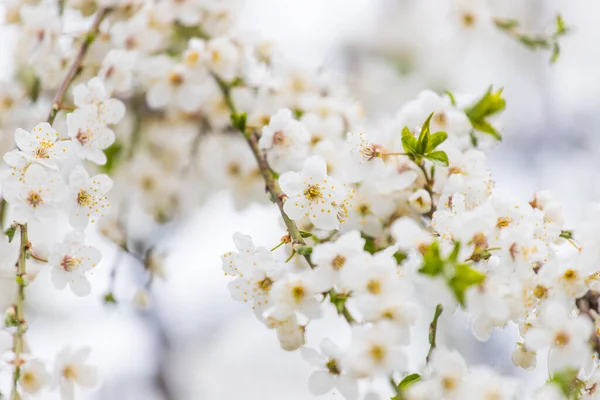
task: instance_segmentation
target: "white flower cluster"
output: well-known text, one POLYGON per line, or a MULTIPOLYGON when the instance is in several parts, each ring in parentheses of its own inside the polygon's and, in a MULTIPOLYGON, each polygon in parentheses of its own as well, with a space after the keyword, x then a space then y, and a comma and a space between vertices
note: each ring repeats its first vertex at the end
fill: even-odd
MULTIPOLYGON (((481 98, 459 106, 452 95, 442 97, 427 91, 401 109, 390 128, 367 133, 348 133, 345 146, 342 137, 318 140, 336 149, 334 157, 324 157, 314 148, 306 154, 302 168, 279 175, 283 213, 299 231, 290 230, 282 241, 291 245, 287 264, 264 248, 255 248, 250 237, 235 234, 237 251, 223 256, 223 271, 238 278, 228 285, 234 299, 251 303, 259 320, 276 330, 283 349, 301 348, 305 359, 320 369, 308 380, 311 391, 318 395, 336 388, 348 399, 359 399, 358 380, 405 377, 420 382, 394 383, 400 399, 513 399, 519 384, 484 367, 469 370, 460 354, 435 345, 435 330, 431 355, 423 368, 411 372, 405 349, 411 342, 411 330, 419 318, 419 302, 449 316, 459 305, 468 313, 473 333, 479 340, 488 340, 494 328, 518 325, 523 340, 515 344, 514 364, 529 370, 535 367, 537 354, 547 354, 551 381, 535 395, 541 399, 548 390, 557 391, 559 398, 595 393, 595 386, 586 380, 595 378, 598 316, 597 303, 597 245, 594 227, 598 211, 589 211, 589 224, 577 231, 578 244, 572 239, 573 232, 566 230, 561 206, 548 191, 537 192, 530 202, 518 202, 494 187, 481 146, 488 146, 498 131, 493 127, 494 115, 505 106, 500 92, 489 91, 481 98), (321 354, 303 345, 310 320, 322 317, 331 306, 349 323, 353 339, 347 349, 340 349, 327 338, 321 343, 321 354), (296 255, 298 263, 288 261, 296 255)), ((280 111, 260 138, 273 136, 271 132, 301 132, 300 128, 286 129, 291 123, 281 123, 281 117, 292 118, 288 111, 280 111)), ((269 160, 270 147, 263 147, 269 160)), ((301 136, 289 133, 295 140, 301 136)))
MULTIPOLYGON (((0 143, 8 169, 2 184, 2 198, 10 207, 8 236, 21 235, 17 266, 17 303, 6 324, 13 337, 10 363, 19 384, 12 392, 35 393, 51 380, 42 364, 22 355, 26 324, 23 314, 24 289, 31 273, 24 264, 35 261, 51 265, 51 280, 59 290, 68 286, 79 297, 92 291, 85 275, 99 263, 102 254, 84 243, 84 228, 105 216, 100 230, 124 251, 129 251, 133 211, 143 210, 158 225, 180 218, 217 190, 230 189, 239 208, 270 199, 278 206, 287 231, 281 240, 288 257, 287 262, 242 234, 234 234, 236 251, 223 255, 223 271, 235 279, 228 284, 233 299, 251 304, 257 318, 275 332, 283 349, 297 350, 317 369, 308 381, 312 393, 323 394, 335 389, 348 399, 378 398, 373 392, 363 396, 364 388, 379 379, 391 380, 396 399, 512 399, 519 388, 517 383, 484 367, 467 368, 461 355, 436 344, 437 321, 441 313, 447 318, 460 306, 468 313, 474 335, 485 341, 494 328, 517 324, 523 340, 515 344, 514 363, 527 369, 535 366, 538 354, 547 353, 551 380, 535 394, 539 398, 594 397, 598 375, 595 356, 600 351, 596 265, 600 257, 597 224, 600 207, 588 212, 588 225, 573 233, 565 228, 560 204, 548 192, 538 192, 530 203, 514 200, 494 187, 483 151, 500 137, 496 117, 506 106, 500 92, 490 89, 478 98, 462 99, 426 91, 404 106, 392 120, 377 126, 363 121, 362 109, 339 81, 326 73, 299 69, 285 61, 270 43, 236 28, 237 1, 202 0, 78 0, 35 2, 20 0, 7 5, 7 19, 18 32, 15 60, 19 70, 14 82, 0 84, 0 143), (328 308, 346 320, 353 340, 343 349, 328 338, 320 342, 320 352, 304 345, 310 321, 331 316, 328 308), (26 224, 52 218, 64 210, 73 229, 49 254, 26 238, 26 224), (431 353, 415 364, 407 354, 419 315, 420 305, 436 307, 430 334, 431 353), (67 13, 94 18, 89 31, 67 41, 62 17, 67 13), (52 98, 47 123, 39 114, 39 107, 52 98), (64 97, 73 83, 73 100, 64 97), (86 168, 101 168, 100 173, 88 173, 86 168)), ((87 351, 66 352, 57 363, 55 379, 65 400, 73 397, 73 381, 83 387, 94 386, 94 371, 85 363, 87 351)), ((139 258, 151 278, 163 276, 161 254, 149 246, 139 258)), ((144 292, 137 292, 138 303, 148 303, 144 292)))

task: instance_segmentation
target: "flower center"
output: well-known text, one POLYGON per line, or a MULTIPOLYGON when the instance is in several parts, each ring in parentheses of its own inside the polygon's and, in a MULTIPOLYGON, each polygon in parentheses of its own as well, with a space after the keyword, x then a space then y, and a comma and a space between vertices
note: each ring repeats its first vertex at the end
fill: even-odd
POLYGON ((381 363, 385 358, 386 352, 384 347, 379 345, 372 345, 369 351, 369 353, 372 359, 377 363, 381 363))
POLYGON ((27 198, 26 200, 28 204, 34 208, 38 207, 39 205, 43 204, 43 199, 39 193, 33 190, 28 193, 27 198))
POLYGON ((453 390, 456 386, 456 379, 455 379, 451 377, 444 377, 441 381, 444 390, 449 391, 453 390))
POLYGON ((176 72, 171 72, 169 76, 169 82, 174 86, 179 86, 184 83, 184 79, 182 75, 176 72))
POLYGON ((267 277, 262 280, 258 282, 258 288, 264 292, 268 292, 272 286, 273 285, 273 281, 268 277, 267 277))
POLYGON ((381 282, 378 280, 370 280, 367 284, 366 289, 372 294, 377 295, 381 293, 381 282))
POLYGON ((70 256, 67 255, 62 258, 61 263, 60 265, 63 270, 67 272, 71 272, 77 267, 78 261, 77 263, 78 260, 70 256))
POLYGON ((327 363, 326 362, 326 367, 331 375, 340 375, 341 373, 340 369, 339 368, 335 359, 329 359, 327 363))
POLYGON ((318 185, 319 184, 315 185, 312 185, 307 188, 304 192, 305 197, 309 200, 312 201, 317 199, 321 197, 322 193, 318 185))
POLYGON ((273 145, 277 146, 281 146, 285 144, 286 140, 286 137, 282 130, 275 132, 273 136, 273 145))
POLYGON ((50 158, 47 148, 42 145, 41 147, 36 148, 35 153, 36 158, 46 159, 50 158))
POLYGON ((555 344, 559 347, 564 347, 570 342, 570 338, 569 335, 564 332, 557 332, 555 336, 555 344))
POLYGON ((570 269, 566 271, 565 272, 563 276, 566 281, 572 281, 577 280, 578 276, 578 272, 574 270, 570 269))
POLYGON ((231 162, 227 167, 228 174, 234 177, 236 177, 240 175, 241 171, 240 165, 236 162, 231 162))
POLYGON ((346 261, 346 257, 345 257, 341 255, 336 255, 338 256, 334 257, 331 263, 332 267, 336 270, 338 270, 342 268, 346 261))
POLYGON ((471 27, 475 24, 476 20, 475 16, 471 13, 470 12, 466 12, 462 14, 462 22, 465 27, 471 27))
POLYGON ((92 195, 83 189, 82 189, 78 192, 77 199, 77 204, 82 206, 86 206, 90 205, 92 199, 92 195))
POLYGON ((545 287, 541 285, 537 285, 539 286, 536 286, 533 292, 534 296, 539 299, 547 297, 548 293, 548 289, 545 287))
POLYGON ((441 113, 436 113, 433 118, 436 123, 441 126, 445 126, 447 122, 448 119, 446 114, 443 112, 439 112, 441 113))
POLYGON ((82 131, 80 130, 77 132, 76 139, 83 145, 91 141, 92 135, 89 131, 82 131))
POLYGON ((358 211, 362 216, 366 216, 367 215, 371 212, 369 204, 363 203, 358 206, 358 211))
POLYGON ((297 303, 301 303, 305 296, 306 296, 306 292, 304 287, 299 285, 298 286, 294 286, 292 289, 292 295, 296 302, 297 303))
POLYGON ((497 223, 496 227, 499 229, 501 229, 509 226, 513 221, 513 219, 509 217, 499 217, 497 221, 497 223))
POLYGON ((22 375, 21 381, 23 385, 33 391, 36 391, 39 387, 41 385, 39 385, 35 375, 32 372, 28 371, 22 375))
POLYGON ((199 53, 195 51, 191 51, 193 52, 189 52, 185 57, 185 63, 189 66, 194 66, 198 61, 200 57, 199 53))
POLYGON ((77 376, 76 369, 76 368, 71 365, 66 365, 62 370, 62 375, 65 379, 70 380, 75 380, 77 376))

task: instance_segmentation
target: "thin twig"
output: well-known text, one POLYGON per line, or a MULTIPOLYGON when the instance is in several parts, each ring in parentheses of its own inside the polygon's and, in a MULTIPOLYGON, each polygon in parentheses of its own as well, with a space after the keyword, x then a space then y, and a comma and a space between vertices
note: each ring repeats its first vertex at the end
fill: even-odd
MULTIPOLYGON (((24 335, 27 329, 27 325, 23 311, 25 297, 26 277, 26 261, 30 246, 27 230, 27 224, 19 225, 21 237, 19 258, 17 264, 17 269, 16 280, 18 287, 16 300, 14 305, 15 313, 15 321, 17 328, 16 332, 13 337, 13 350, 15 357, 14 362, 15 368, 13 374, 13 386, 11 392, 11 400, 20 400, 21 396, 18 390, 18 381, 20 377, 21 367, 23 363, 21 356, 23 349, 24 335)), ((48 115, 47 122, 52 125, 68 89, 80 71, 82 63, 89 48, 99 31, 100 25, 108 13, 108 8, 99 10, 93 23, 86 37, 80 47, 76 57, 67 74, 60 86, 54 98, 48 115)))
MULTIPOLYGON (((266 156, 261 150, 258 145, 258 137, 254 131, 247 132, 241 131, 249 146, 257 162, 260 171, 265 183, 266 190, 278 207, 284 223, 292 240, 292 249, 297 246, 305 246, 307 245, 298 227, 287 215, 284 210, 284 200, 286 196, 281 189, 275 174, 272 171, 267 161, 266 156)), ((230 93, 230 86, 214 73, 213 76, 217 83, 223 95, 225 103, 233 115, 237 115, 237 109, 230 93)), ((349 311, 344 305, 341 313, 348 323, 352 324, 356 322, 349 311)), ((316 267, 312 262, 309 255, 302 255, 312 269, 316 267)), ((296 252, 292 250, 292 256, 296 252)), ((331 294, 333 289, 327 293, 331 294)))
POLYGON ((429 362, 432 353, 436 346, 436 339, 438 322, 439 318, 443 311, 443 307, 441 304, 437 304, 435 311, 434 316, 429 328, 429 341, 430 347, 426 357, 426 362, 429 362))
POLYGON ((51 108, 49 112, 47 120, 49 124, 53 123, 59 110, 61 109, 64 98, 68 89, 81 70, 83 61, 91 44, 93 43, 99 31, 100 26, 110 9, 104 8, 99 10, 90 29, 85 37, 83 42, 80 47, 76 57, 67 74, 60 86, 52 102, 51 108))
POLYGON ((30 244, 28 239, 27 224, 19 225, 20 233, 20 246, 19 257, 17 263, 17 272, 16 276, 17 288, 17 295, 14 307, 14 318, 16 326, 16 331, 13 336, 13 345, 12 350, 15 356, 14 360, 13 385, 11 395, 11 400, 20 400, 21 397, 18 391, 18 381, 20 377, 21 370, 21 366, 24 362, 21 356, 24 346, 24 335, 27 329, 27 324, 25 319, 23 310, 25 297, 26 275, 26 259, 30 244))

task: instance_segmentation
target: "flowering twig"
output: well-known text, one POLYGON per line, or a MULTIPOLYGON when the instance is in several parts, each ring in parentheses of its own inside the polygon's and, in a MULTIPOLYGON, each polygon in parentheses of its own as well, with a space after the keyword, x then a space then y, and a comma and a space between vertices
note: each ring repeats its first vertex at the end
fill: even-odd
POLYGON ((429 339, 430 347, 426 357, 426 362, 429 362, 432 353, 436 346, 436 339, 438 322, 439 318, 443 311, 443 307, 441 304, 437 304, 435 311, 434 316, 429 328, 429 339))
MULTIPOLYGON (((27 272, 26 265, 26 261, 31 245, 28 238, 27 224, 20 224, 19 227, 21 235, 19 258, 17 262, 17 272, 16 277, 17 287, 17 294, 14 306, 14 320, 13 322, 17 329, 13 337, 13 344, 12 349, 15 356, 14 363, 15 368, 13 374, 13 385, 11 393, 11 400, 20 400, 21 397, 18 391, 18 381, 20 377, 22 361, 21 354, 23 350, 24 335, 27 329, 27 325, 23 311, 25 297, 26 277, 27 272)), ((62 102, 70 86, 80 71, 82 63, 92 42, 93 42, 99 30, 100 25, 108 13, 108 8, 99 10, 93 23, 84 41, 81 45, 76 57, 67 74, 60 86, 54 98, 48 115, 47 122, 52 125, 58 112, 62 107, 62 102)), ((6 205, 1 206, 4 209, 6 205)))
POLYGON ((61 84, 53 100, 49 114, 47 119, 48 123, 52 124, 58 112, 62 107, 62 103, 68 89, 81 70, 82 64, 89 48, 95 39, 99 31, 100 26, 110 9, 104 8, 98 11, 94 21, 90 29, 86 35, 83 42, 80 47, 76 57, 69 70, 65 78, 61 84))
MULTIPOLYGON (((238 128, 245 138, 257 162, 260 171, 265 182, 266 190, 277 205, 292 242, 292 257, 296 252, 295 248, 301 248, 307 245, 303 237, 301 232, 294 222, 286 214, 283 207, 284 203, 283 201, 286 197, 280 187, 276 176, 272 171, 266 159, 265 155, 260 149, 258 145, 258 137, 254 131, 248 131, 238 128)), ((225 103, 229 109, 233 116, 238 116, 237 109, 230 94, 230 86, 214 73, 213 75, 222 93, 225 103)), ((348 323, 352 324, 356 322, 344 303, 338 310, 339 314, 345 318, 348 323)), ((309 254, 299 251, 303 256, 311 268, 315 267, 310 258, 309 254)), ((330 296, 335 294, 333 289, 328 292, 330 296)))
POLYGON ((19 225, 20 233, 20 246, 19 257, 17 263, 17 269, 16 280, 18 287, 16 301, 14 305, 14 323, 16 326, 16 331, 13 337, 13 352, 15 356, 14 363, 15 368, 13 374, 13 386, 11 396, 11 400, 20 400, 20 396, 18 392, 17 385, 20 375, 22 362, 21 353, 23 352, 24 336, 27 329, 27 324, 25 319, 23 310, 24 304, 26 280, 26 259, 30 244, 28 239, 27 224, 19 225))

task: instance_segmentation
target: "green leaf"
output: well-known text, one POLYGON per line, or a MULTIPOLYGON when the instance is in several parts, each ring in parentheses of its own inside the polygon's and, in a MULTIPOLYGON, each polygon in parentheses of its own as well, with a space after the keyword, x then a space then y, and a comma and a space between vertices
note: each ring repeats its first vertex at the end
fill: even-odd
POLYGON ((566 26, 564 20, 560 14, 558 14, 556 18, 556 29, 555 34, 556 36, 560 36, 566 34, 569 30, 566 26))
POLYGON ((559 237, 567 239, 572 239, 573 237, 573 231, 569 230, 562 230, 559 236, 559 237))
POLYGON ((416 139, 410 130, 406 127, 404 127, 402 133, 402 144, 405 151, 408 154, 414 155, 417 154, 417 141, 416 139))
POLYGON ((417 149, 416 153, 419 155, 425 154, 427 149, 430 135, 430 122, 434 114, 433 111, 425 121, 422 126, 421 129, 417 144, 417 149))
POLYGON ((495 19, 494 22, 496 26, 502 30, 507 31, 513 30, 519 26, 519 21, 514 19, 495 19))
POLYGON ((104 297, 104 299, 103 299, 105 304, 117 304, 117 302, 112 292, 108 292, 104 297))
POLYGON ((425 158, 437 165, 446 167, 450 164, 449 163, 448 157, 446 153, 442 151, 436 151, 426 154, 425 158))
POLYGON ((444 266, 444 262, 441 257, 438 241, 434 241, 427 249, 423 257, 423 266, 419 270, 420 273, 434 277, 439 275, 443 272, 444 266))
POLYGON ((551 64, 557 62, 560 56, 560 48, 558 43, 556 42, 554 42, 552 48, 552 52, 551 61, 550 59, 551 64))
POLYGON ((554 373, 548 382, 550 382, 558 386, 563 394, 569 399, 572 400, 579 399, 581 394, 581 390, 583 387, 583 383, 578 377, 578 369, 566 369, 559 372, 554 373))
POLYGON ((298 246, 294 246, 294 250, 299 254, 303 256, 309 256, 312 254, 313 248, 309 246, 304 246, 300 245, 298 246))
POLYGON ((102 172, 108 174, 113 171, 116 166, 117 166, 119 157, 123 151, 123 146, 120 142, 116 141, 110 146, 106 150, 105 148, 104 152, 107 158, 107 163, 99 167, 102 172))
POLYGON ((302 238, 307 238, 312 237, 312 233, 304 231, 300 231, 300 234, 302 238))
POLYGON ((364 250, 370 253, 371 254, 375 254, 373 253, 377 252, 377 246, 376 246, 374 238, 364 235, 362 236, 365 240, 364 250))
POLYGON ((489 87, 485 94, 474 104, 466 109, 465 112, 471 123, 475 129, 491 135, 498 140, 501 140, 501 134, 486 120, 490 117, 504 110, 506 106, 506 101, 502 97, 502 89, 495 92, 493 91, 492 87, 489 87))
POLYGON ((408 256, 407 253, 401 251, 397 251, 393 256, 398 264, 400 264, 405 260, 409 257, 408 256))
POLYGON ((455 275, 447 282, 454 293, 459 303, 464 307, 465 295, 466 290, 472 286, 479 284, 485 279, 485 274, 476 270, 467 264, 457 264, 455 270, 455 275))
POLYGON ((247 119, 247 114, 244 112, 238 114, 232 113, 230 117, 233 127, 235 128, 242 133, 244 133, 246 129, 247 119))
POLYGON ((450 100, 452 105, 455 106, 457 105, 455 98, 452 92, 448 90, 445 90, 444 93, 448 96, 450 100))
POLYGON ((402 380, 398 385, 398 387, 402 390, 404 390, 414 383, 415 383, 421 379, 420 375, 416 373, 415 373, 408 375, 402 379, 402 380))
POLYGON ((4 231, 4 234, 8 237, 9 243, 12 242, 13 239, 17 229, 17 226, 18 225, 14 224, 10 226, 4 231))
POLYGON ((349 296, 350 295, 344 294, 338 294, 332 290, 330 291, 329 292, 329 297, 330 301, 335 307, 339 315, 341 315, 344 311, 346 302, 349 296))
POLYGON ((428 153, 432 152, 433 150, 447 139, 448 135, 446 132, 441 131, 439 132, 433 133, 429 138, 429 142, 426 151, 428 153))

